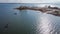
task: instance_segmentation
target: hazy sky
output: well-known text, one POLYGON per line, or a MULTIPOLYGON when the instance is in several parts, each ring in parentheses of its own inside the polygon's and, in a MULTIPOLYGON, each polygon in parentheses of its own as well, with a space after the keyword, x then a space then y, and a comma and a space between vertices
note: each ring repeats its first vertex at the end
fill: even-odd
POLYGON ((0 0, 0 3, 56 3, 60 2, 60 0, 0 0))

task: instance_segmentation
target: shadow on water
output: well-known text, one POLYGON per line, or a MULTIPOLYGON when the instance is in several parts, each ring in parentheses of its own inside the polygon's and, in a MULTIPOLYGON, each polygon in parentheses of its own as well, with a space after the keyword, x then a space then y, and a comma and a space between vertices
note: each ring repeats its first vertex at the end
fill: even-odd
POLYGON ((35 27, 37 26, 34 26, 36 21, 33 19, 35 19, 34 16, 33 16, 29 14, 28 13, 28 12, 24 10, 20 12, 21 23, 20 21, 20 23, 22 27, 21 28, 20 33, 23 34, 35 34, 36 32, 35 31, 35 27))
POLYGON ((17 15, 17 13, 14 13, 14 15, 17 15))

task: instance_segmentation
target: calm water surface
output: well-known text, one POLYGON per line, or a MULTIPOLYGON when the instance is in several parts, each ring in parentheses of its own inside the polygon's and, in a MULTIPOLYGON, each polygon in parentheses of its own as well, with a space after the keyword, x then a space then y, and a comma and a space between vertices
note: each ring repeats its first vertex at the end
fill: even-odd
POLYGON ((37 12, 32 10, 22 10, 24 11, 15 10, 14 8, 21 6, 37 6, 37 7, 45 5, 51 5, 58 6, 59 8, 60 5, 58 4, 9 4, 5 3, 7 4, 1 3, 0 6, 0 33, 3 34, 1 33, 6 34, 4 33, 9 34, 60 34, 60 17, 48 14, 44 14, 38 11, 37 12), (4 28, 4 27, 7 23, 8 24, 8 28, 4 28), (16 12, 16 16, 15 14, 16 12))

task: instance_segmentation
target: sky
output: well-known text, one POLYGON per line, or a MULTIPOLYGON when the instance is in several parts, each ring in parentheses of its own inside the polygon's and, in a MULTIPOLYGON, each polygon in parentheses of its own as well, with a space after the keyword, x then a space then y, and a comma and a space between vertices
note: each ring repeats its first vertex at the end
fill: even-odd
POLYGON ((0 0, 0 3, 56 3, 60 2, 60 0, 0 0))

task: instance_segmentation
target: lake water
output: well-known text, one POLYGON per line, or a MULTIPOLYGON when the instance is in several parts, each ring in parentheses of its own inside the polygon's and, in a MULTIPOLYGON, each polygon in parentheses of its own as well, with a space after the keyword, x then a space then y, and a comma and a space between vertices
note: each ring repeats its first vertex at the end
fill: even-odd
POLYGON ((22 3, 0 3, 0 33, 2 34, 6 34, 4 33, 9 34, 60 34, 60 17, 48 14, 45 14, 38 11, 30 10, 24 10, 20 11, 13 8, 16 8, 20 6, 37 6, 37 7, 45 5, 51 5, 59 7, 60 5, 58 4, 39 4, 35 3, 37 4, 29 3, 26 4, 22 3), (4 27, 7 23, 8 24, 8 28, 4 28, 4 27))

